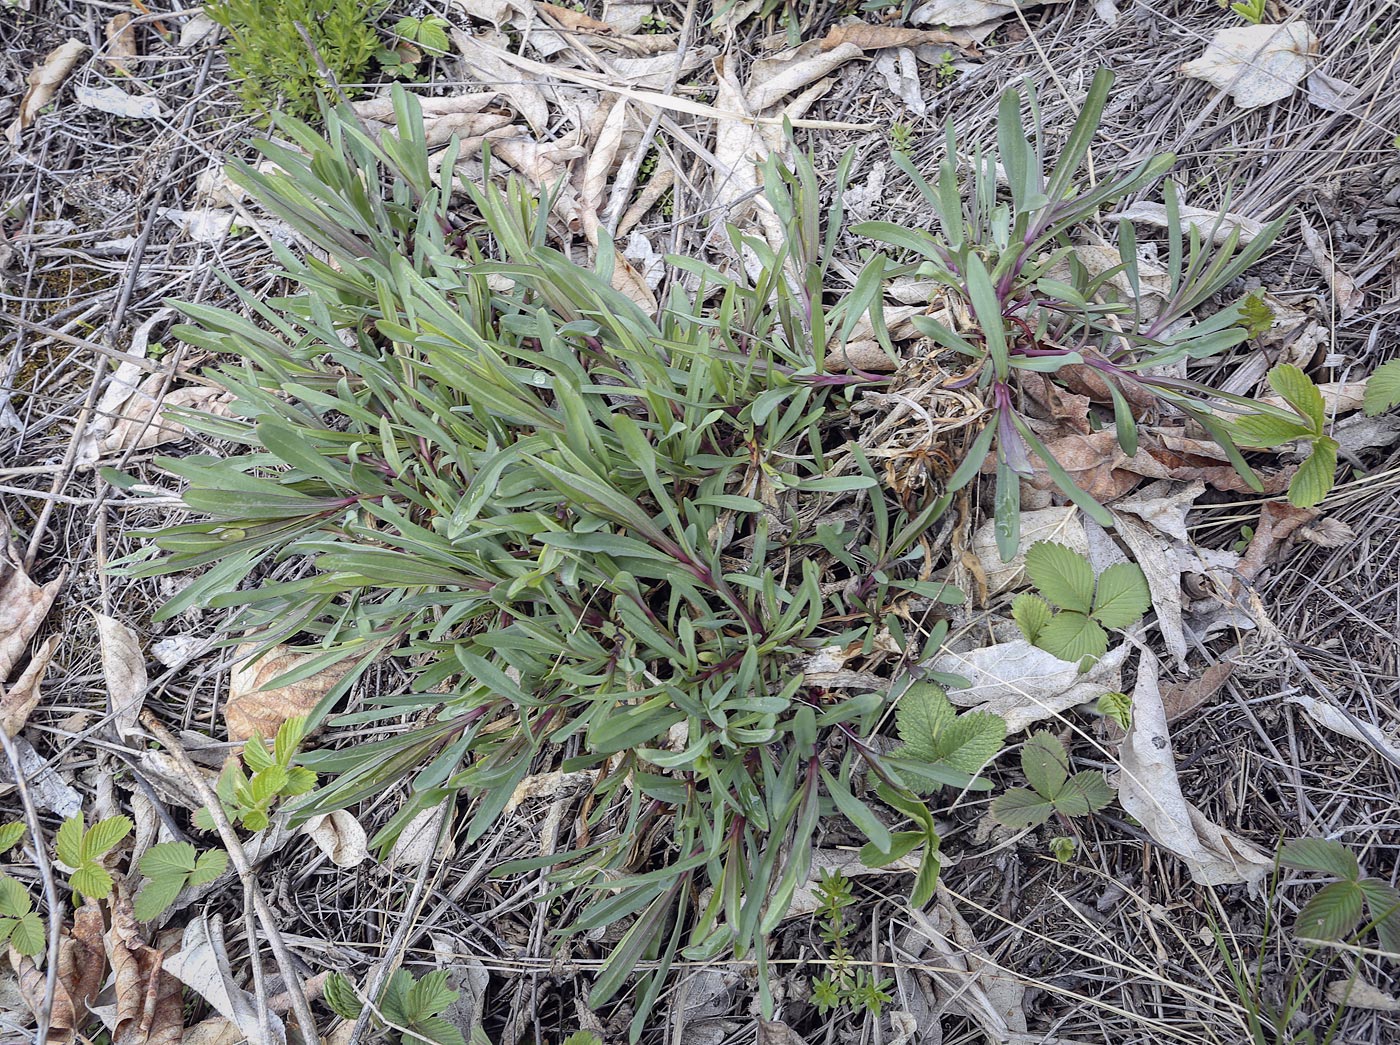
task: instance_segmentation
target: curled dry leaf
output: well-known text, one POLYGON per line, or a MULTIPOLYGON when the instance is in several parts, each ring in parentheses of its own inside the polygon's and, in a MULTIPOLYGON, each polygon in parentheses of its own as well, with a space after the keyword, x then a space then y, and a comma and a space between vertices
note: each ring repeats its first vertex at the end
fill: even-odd
POLYGON ((1299 215, 1300 232, 1317 267, 1329 284, 1340 318, 1345 319, 1355 314, 1364 301, 1364 292, 1360 290, 1355 279, 1345 273, 1336 265, 1328 248, 1322 237, 1304 215, 1299 215))
POLYGON ((876 25, 863 22, 854 22, 833 27, 820 42, 820 48, 825 52, 845 44, 853 44, 865 51, 889 48, 910 48, 925 44, 960 44, 966 39, 956 34, 934 29, 922 29, 884 24, 876 25))
MULTIPOLYGON (((18 759, 19 771, 27 781, 31 797, 36 807, 53 812, 65 819, 74 815, 83 809, 82 797, 34 748, 23 736, 16 736, 12 740, 18 759)), ((0 781, 14 783, 14 776, 8 759, 0 759, 0 781)))
POLYGON ((1284 25, 1258 25, 1234 26, 1217 31, 1202 56, 1182 66, 1180 71, 1187 77, 1204 80, 1228 93, 1242 109, 1252 109, 1288 98, 1309 72, 1318 40, 1304 21, 1296 20, 1284 25))
POLYGON ((17 546, 0 546, 0 685, 7 678, 48 612, 64 580, 64 574, 41 586, 31 580, 21 565, 23 555, 17 546))
POLYGON ((579 32, 602 35, 609 35, 615 32, 614 26, 607 22, 594 18, 583 12, 547 2, 537 2, 536 7, 567 29, 579 32))
POLYGON ((338 810, 331 813, 312 817, 302 828, 303 832, 310 837, 333 864, 341 868, 355 867, 368 857, 367 836, 363 827, 352 814, 344 810, 338 810))
MULTIPOLYGON (((94 410, 92 419, 79 439, 76 460, 82 464, 92 464, 100 458, 102 444, 122 418, 122 408, 142 384, 144 369, 130 358, 122 362, 110 376, 94 410)), ((126 351, 128 356, 142 359, 146 358, 152 331, 173 314, 173 310, 163 307, 133 330, 131 342, 126 351)), ((161 375, 156 374, 156 387, 159 388, 161 375)))
POLYGON ((1400 766, 1400 745, 1377 725, 1363 720, 1329 703, 1304 695, 1296 695, 1285 698, 1288 703, 1298 706, 1315 722, 1331 731, 1362 743, 1396 766, 1400 766))
POLYGON ((504 98, 525 120, 534 134, 543 137, 547 131, 549 108, 544 92, 537 80, 517 67, 506 64, 498 52, 508 43, 506 38, 502 33, 493 32, 474 36, 454 29, 451 36, 472 77, 504 98))
POLYGON ((106 47, 106 61, 109 67, 121 74, 128 76, 132 74, 130 60, 138 57, 137 41, 131 14, 122 12, 109 19, 105 27, 106 47))
POLYGON ((381 865, 387 870, 401 868, 420 868, 439 858, 445 859, 452 845, 449 833, 443 832, 443 822, 448 813, 448 803, 420 811, 412 818, 396 840, 381 865))
POLYGON ((143 705, 148 681, 144 655, 138 638, 130 627, 104 614, 94 613, 98 629, 103 672, 109 698, 108 709, 118 736, 124 739, 139 732, 137 720, 143 705))
POLYGON ((112 1034, 112 1045, 179 1045, 183 1040, 183 1002, 181 982, 163 969, 165 954, 146 943, 135 919, 130 898, 118 878, 112 912, 112 925, 106 937, 106 947, 114 981, 116 1018, 112 1034))
POLYGON ((4 730, 7 736, 14 737, 23 729, 29 717, 41 698, 41 682, 62 636, 56 634, 50 636, 34 650, 29 664, 14 685, 6 689, 0 679, 0 729, 4 730))
POLYGON ((1081 674, 1077 664, 1064 661, 1020 638, 1012 641, 966 652, 946 651, 936 656, 930 665, 934 671, 962 676, 970 685, 948 690, 948 698, 957 706, 992 712, 1006 720, 1008 733, 1013 735, 1044 719, 1055 717, 1074 707, 1096 700, 1105 693, 1121 689, 1121 669, 1130 649, 1126 642, 1109 650, 1086 672, 1081 674))
POLYGON ((592 787, 594 782, 594 774, 590 771, 565 772, 553 771, 526 777, 515 788, 505 806, 505 813, 511 813, 523 803, 531 799, 569 797, 592 787))
POLYGON ((1273 868, 1273 859, 1249 842, 1216 825, 1184 798, 1177 774, 1170 733, 1159 688, 1157 659, 1149 650, 1143 650, 1132 702, 1132 722, 1120 749, 1119 802, 1136 819, 1160 846, 1184 860, 1195 883, 1208 886, 1245 883, 1256 889, 1273 868))
MULTIPOLYGON (((46 1045, 69 1045, 76 1040, 78 1031, 89 1023, 89 1007, 96 997, 105 977, 104 918, 101 908, 96 901, 88 900, 74 913, 72 928, 63 930, 57 964, 57 982, 50 1013, 50 1025, 46 1045)), ((47 976, 31 959, 20 955, 11 947, 10 959, 17 976, 22 997, 31 1011, 37 1013, 45 1002, 47 976)))
POLYGON ((41 64, 33 69, 28 76, 26 90, 20 102, 18 114, 6 129, 5 135, 13 145, 18 146, 23 131, 33 124, 41 110, 50 103, 59 88, 72 70, 78 59, 87 49, 87 43, 76 39, 69 39, 49 53, 41 64))
MULTIPOLYGON (((265 738, 273 737, 283 722, 292 717, 309 715, 323 697, 342 679, 355 663, 350 659, 340 661, 305 678, 268 688, 268 684, 308 663, 315 655, 295 653, 286 645, 278 644, 256 661, 244 660, 232 670, 224 712, 229 739, 236 742, 247 740, 255 731, 265 738)), ((256 647, 243 645, 236 650, 237 655, 248 659, 256 647)))
MULTIPOLYGON (((1222 215, 1216 211, 1182 205, 1177 209, 1183 232, 1192 227, 1201 235, 1209 238, 1217 245, 1222 244, 1235 228, 1239 230, 1239 243, 1244 246, 1263 233, 1263 223, 1240 215, 1228 213, 1222 215)), ((1141 200, 1112 215, 1118 218, 1162 228, 1168 227, 1169 221, 1168 213, 1164 204, 1141 200)))
MULTIPOLYGON (((910 13, 909 20, 913 25, 969 26, 980 26, 1003 18, 1013 13, 1017 5, 1014 0, 931 0, 918 6, 910 13)), ((1036 2, 1023 2, 1022 9, 1037 6, 1036 2)))
POLYGON ((1400 1012, 1400 999, 1363 980, 1335 980, 1327 985, 1326 995, 1330 1003, 1382 1012, 1400 1012))
POLYGON ((116 454, 131 450, 141 450, 184 439, 192 433, 167 411, 182 408, 222 417, 231 416, 232 395, 215 387, 203 385, 186 386, 169 390, 162 396, 163 375, 153 374, 143 381, 123 407, 111 430, 103 437, 100 448, 102 454, 116 454))
POLYGON ((278 1015, 268 1010, 260 1010, 253 995, 239 987, 230 965, 223 938, 221 918, 202 912, 186 925, 179 952, 167 958, 164 963, 165 971, 178 979, 204 999, 223 1017, 236 1025, 246 1040, 253 1045, 285 1045, 287 1040, 285 1026, 278 1015))
POLYGON ((156 119, 167 115, 167 111, 158 98, 148 95, 132 95, 115 86, 97 87, 81 84, 74 88, 74 97, 80 105, 126 119, 156 119))

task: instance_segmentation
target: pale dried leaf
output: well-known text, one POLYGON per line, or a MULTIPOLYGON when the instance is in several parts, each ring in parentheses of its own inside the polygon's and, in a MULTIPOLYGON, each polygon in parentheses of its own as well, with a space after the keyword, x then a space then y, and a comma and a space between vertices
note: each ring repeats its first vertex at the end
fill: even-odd
POLYGON ((844 43, 827 50, 816 49, 815 53, 798 52, 791 58, 754 63, 744 95, 748 108, 755 113, 760 113, 797 91, 821 79, 837 68, 863 55, 862 49, 853 43, 844 43))
POLYGON ((451 0, 451 6, 476 19, 489 22, 498 27, 505 23, 515 14, 531 14, 528 0, 451 0))
POLYGON ((755 1045, 807 1045, 806 1039, 783 1021, 760 1019, 757 1025, 755 1045))
POLYGON ((1331 704, 1306 695, 1294 695, 1284 698, 1287 702, 1298 706, 1314 721, 1328 730, 1362 743, 1393 764, 1400 767, 1400 744, 1377 725, 1363 720, 1331 704))
POLYGON ((42 586, 32 581, 21 566, 22 555, 18 548, 11 548, 7 555, 4 545, 0 544, 0 685, 7 678, 45 617, 63 583, 63 574, 42 586))
POLYGON ((1183 624, 1183 615, 1180 560, 1173 553, 1173 541, 1167 535, 1154 531, 1128 515, 1115 512, 1115 530, 1131 551, 1133 559, 1143 572, 1151 594, 1152 609, 1156 612, 1157 625, 1167 652, 1172 653, 1182 671, 1186 669, 1188 647, 1183 624))
MULTIPOLYGON (((1360 381, 1338 382, 1325 382, 1315 385, 1323 398, 1324 412, 1329 418, 1363 409, 1365 392, 1369 378, 1360 381)), ((1280 396, 1262 396, 1259 401, 1272 405, 1288 409, 1287 401, 1280 396)))
POLYGON ((587 771, 568 772, 553 771, 525 777, 514 789, 504 808, 505 813, 511 813, 525 801, 540 798, 553 798, 573 795, 592 787, 594 780, 593 772, 587 771))
POLYGON ((158 662, 167 667, 175 667, 185 664, 205 649, 210 640, 193 634, 179 634, 165 637, 153 643, 151 647, 151 654, 158 662))
POLYGON ((130 60, 138 57, 137 40, 131 14, 122 12, 109 19, 105 27, 105 36, 107 44, 106 53, 107 64, 115 71, 129 77, 132 73, 130 60))
POLYGON ((224 240, 231 229, 236 217, 233 211, 205 207, 191 210, 163 207, 158 209, 158 214, 178 226, 195 242, 208 243, 218 243, 224 240))
POLYGON ((571 8, 545 2, 536 2, 536 8, 554 19, 566 29, 590 34, 609 35, 616 31, 613 25, 571 8))
POLYGON ((1204 80, 1219 89, 1226 90, 1242 109, 1255 108, 1288 98, 1307 74, 1313 62, 1312 55, 1317 46, 1317 39, 1305 22, 1298 20, 1284 25, 1262 25, 1231 26, 1217 31, 1202 56, 1183 65, 1180 71, 1187 77, 1204 80))
POLYGON ((219 26, 201 9, 182 25, 177 47, 182 50, 191 49, 217 30, 219 26))
MULTIPOLYGON (((148 375, 145 369, 131 360, 123 360, 108 380, 95 408, 92 418, 79 440, 76 459, 80 464, 93 464, 101 455, 101 444, 120 422, 123 408, 145 381, 149 385, 151 377, 155 379, 158 387, 161 378, 159 374, 148 375)), ((162 308, 138 326, 133 332, 127 355, 142 359, 146 358, 152 331, 174 313, 172 309, 162 308)))
POLYGON ((302 831, 311 838, 332 863, 341 868, 355 867, 368 858, 367 834, 354 815, 345 810, 338 810, 331 813, 314 816, 303 826, 302 831))
POLYGON ((18 146, 23 131, 32 125, 39 114, 50 102, 75 65, 78 59, 87 49, 87 43, 76 39, 69 39, 50 52, 42 63, 30 72, 27 79, 27 88, 20 102, 18 114, 6 129, 5 136, 13 145, 18 146))
POLYGON ((907 109, 916 115, 922 116, 928 113, 918 64, 913 51, 907 47, 891 51, 884 51, 875 59, 874 68, 884 79, 887 89, 902 101, 907 109))
POLYGON ((1342 980, 1333 981, 1327 985, 1326 992, 1327 999, 1333 1004, 1382 1012, 1400 1012, 1400 999, 1363 980, 1342 980))
MULTIPOLYGON (((354 664, 352 659, 337 662, 306 678, 269 688, 268 684, 306 664, 315 655, 294 653, 285 644, 278 644, 255 661, 244 660, 232 670, 224 713, 229 739, 238 742, 246 740, 256 732, 266 739, 273 737, 283 722, 292 717, 309 715, 323 697, 341 680, 354 664)), ((241 644, 235 651, 237 656, 248 658, 256 647, 241 644)))
POLYGON ((996 594, 1021 587, 1026 583, 1024 568, 1026 553, 1033 544, 1044 540, 1063 544, 1082 554, 1088 554, 1090 544, 1076 507, 1063 506, 1022 512, 1020 540, 1016 554, 1010 562, 1003 562, 996 544, 994 522, 989 520, 975 532, 972 542, 972 550, 979 564, 989 593, 996 594))
MULTIPOLYGON (((89 1008, 102 985, 106 970, 104 943, 104 916, 97 901, 87 900, 73 915, 72 928, 63 931, 57 964, 57 982, 50 1013, 50 1026, 47 1045, 69 1045, 77 1038, 77 1032, 88 1024, 89 1008)), ((30 1011, 37 1013, 45 1002, 47 976, 29 957, 20 956, 12 947, 9 952, 11 964, 18 977, 21 994, 30 1011)))
POLYGON ((1306 83, 1307 96, 1311 103, 1328 112, 1347 114, 1353 114, 1362 102, 1364 96, 1362 91, 1353 85, 1319 69, 1314 69, 1308 76, 1306 83))
POLYGON ((1299 214, 1299 221, 1301 234, 1315 264, 1330 286, 1339 317, 1345 319, 1355 314, 1364 301, 1364 292, 1360 290, 1355 280, 1337 267, 1323 238, 1304 215, 1299 214))
POLYGON ((930 665, 933 670, 962 676, 970 685, 948 690, 948 697, 955 705, 994 713, 1006 720, 1008 733, 1015 734, 1036 723, 1060 715, 1074 707, 1096 700, 1105 693, 1121 689, 1121 669, 1130 649, 1128 642, 1112 648, 1082 675, 1075 664, 1064 661, 1020 638, 967 652, 946 651, 934 658, 930 665))
MULTIPOLYGON (((480 113, 494 102, 497 96, 495 90, 438 97, 406 92, 417 100, 426 124, 441 116, 480 113)), ((352 108, 361 119, 394 125, 396 118, 392 96, 363 99, 350 104, 352 108)))
MULTIPOLYGON (((76 790, 67 783, 24 737, 16 736, 12 740, 18 759, 19 771, 27 781, 31 797, 36 807, 52 812, 65 819, 81 811, 83 807, 82 799, 76 790)), ((0 781, 14 783, 13 771, 7 759, 0 759, 0 781)))
MULTIPOLYGON (((249 1040, 235 1023, 222 1016, 214 1016, 203 1021, 184 1032, 183 1045, 242 1045, 249 1040)), ((347 1032, 353 1028, 353 1022, 344 1022, 339 1029, 347 1032)))
POLYGON ((271 1011, 260 1011, 254 996, 238 986, 227 955, 222 932, 222 920, 217 916, 211 917, 205 912, 201 912, 186 925, 179 952, 165 959, 163 970, 178 979, 206 1001, 224 1018, 235 1024, 251 1045, 285 1045, 287 1039, 285 1027, 280 1017, 271 1011))
MULTIPOLYGON (((1183 205, 1177 209, 1183 232, 1194 227, 1202 236, 1210 238, 1215 245, 1222 245, 1235 228, 1239 230, 1239 243, 1244 246, 1263 233, 1263 223, 1244 216, 1183 205)), ((1113 217, 1164 228, 1169 224, 1167 210, 1164 204, 1141 200, 1115 213, 1113 217)))
POLYGON ((1151 651, 1143 649, 1132 704, 1133 713, 1130 728, 1120 747, 1119 801, 1125 811, 1137 819, 1157 843, 1184 860, 1195 883, 1210 886, 1245 882, 1255 889, 1273 869, 1273 859, 1251 843, 1214 824, 1182 796, 1168 725, 1158 683, 1158 663, 1151 651))
POLYGON ((448 811, 446 803, 419 812, 411 819, 392 846, 382 863, 386 870, 401 868, 420 868, 433 861, 446 858, 451 846, 450 837, 442 837, 443 820, 448 811))
POLYGON ((33 651, 29 664, 14 685, 6 689, 0 680, 0 729, 4 730, 7 736, 14 737, 23 729, 29 717, 41 698, 41 683, 48 666, 59 644, 61 636, 56 634, 46 639, 33 651))
POLYGON ((825 362, 827 371, 831 372, 845 369, 879 373, 893 372, 899 368, 901 360, 891 357, 876 340, 853 340, 842 346, 838 344, 828 349, 825 362))
POLYGON ((141 450, 184 439, 192 433, 167 411, 176 408, 185 408, 220 417, 232 416, 233 394, 212 386, 198 385, 168 389, 162 397, 159 391, 164 383, 163 374, 152 374, 142 383, 123 407, 120 417, 101 441, 101 454, 116 454, 131 450, 141 450))
POLYGON ((115 86, 97 87, 80 84, 74 88, 75 99, 80 105, 114 115, 121 118, 144 120, 161 118, 169 113, 156 96, 143 96, 130 94, 115 86))
POLYGON ((618 97, 613 101, 592 148, 587 154, 580 193, 580 204, 585 214, 585 228, 590 231, 590 242, 596 246, 598 215, 604 203, 606 191, 615 161, 622 143, 628 117, 628 104, 626 98, 618 97))
POLYGON ((454 29, 451 36, 472 77, 494 90, 515 108, 536 135, 542 137, 546 134, 549 117, 549 107, 545 95, 538 82, 515 65, 506 64, 499 45, 508 43, 503 34, 493 33, 473 36, 454 29))
POLYGON ((853 22, 832 27, 819 43, 822 50, 830 50, 847 43, 854 44, 865 51, 889 48, 910 48, 926 44, 951 44, 960 42, 958 35, 938 30, 922 29, 884 24, 871 24, 863 22, 853 22))
MULTIPOLYGON (((932 0, 917 7, 910 13, 909 20, 913 25, 932 25, 956 27, 967 26, 978 26, 1001 19, 1013 13, 1017 5, 1013 0, 937 0, 932 0)), ((1037 6, 1032 0, 1019 5, 1024 9, 1037 6)))
POLYGON ((138 638, 132 628, 105 614, 94 613, 98 630, 103 671, 108 693, 108 710, 118 736, 125 739, 140 733, 137 721, 143 705, 148 681, 144 655, 138 638))
POLYGON ((164 954, 146 943, 135 920, 131 902, 122 883, 118 880, 112 909, 112 925, 106 937, 106 947, 114 981, 116 1016, 111 1040, 113 1045, 178 1045, 184 1040, 182 983, 163 969, 164 954))

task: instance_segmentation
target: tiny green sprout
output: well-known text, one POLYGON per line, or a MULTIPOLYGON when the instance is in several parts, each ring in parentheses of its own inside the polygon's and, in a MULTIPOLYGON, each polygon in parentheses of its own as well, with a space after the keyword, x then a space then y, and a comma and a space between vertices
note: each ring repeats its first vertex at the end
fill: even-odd
POLYGON ((1252 292, 1239 303, 1237 325, 1243 328, 1249 338, 1258 337, 1272 329, 1275 313, 1258 292, 1252 292))
POLYGON ((26 832, 26 827, 23 822, 15 821, 0 826, 0 855, 4 854, 17 845, 23 838, 26 832))
POLYGON ((564 1045, 604 1045, 603 1041, 597 1035, 587 1031, 580 1030, 573 1033, 561 1043, 564 1045))
POLYGON ((1026 554, 1026 570, 1041 597, 1026 592, 1015 599, 1012 608, 1013 619, 1029 642, 1063 660, 1081 663, 1081 671, 1109 649, 1106 628, 1123 629, 1140 619, 1151 606, 1150 590, 1142 570, 1134 563, 1121 563, 1108 567, 1096 579, 1088 559, 1067 546, 1043 540, 1033 545, 1026 554))
POLYGON ((1112 799, 1112 792, 1100 771, 1085 771, 1070 775, 1068 756, 1062 743, 1048 731, 1039 731, 1030 737, 1021 750, 1021 767, 1031 788, 1010 788, 992 802, 990 814, 994 821, 1015 830, 1038 826, 1055 814, 1065 817, 1085 816, 1102 808, 1112 799))
POLYGON ((90 828, 84 830, 84 815, 80 812, 69 818, 60 826, 56 839, 56 854, 59 861, 71 869, 70 886, 77 895, 89 899, 104 899, 110 896, 113 888, 112 876, 101 863, 102 858, 118 845, 132 830, 132 821, 124 816, 110 817, 97 822, 90 828))
POLYGON ((183 889, 207 883, 218 878, 227 869, 228 855, 224 850, 212 849, 198 855, 193 845, 181 841, 153 845, 140 859, 138 867, 147 880, 134 904, 134 914, 138 921, 152 921, 174 902, 183 889))
POLYGON ((1260 25, 1266 16, 1266 6, 1267 0, 1238 0, 1238 2, 1230 2, 1230 0, 1223 0, 1222 7, 1228 4, 1229 10, 1245 21, 1253 25, 1260 25))
POLYGON ((1241 538, 1233 543, 1232 550, 1239 554, 1243 554, 1247 551, 1255 536, 1255 532, 1254 528, 1246 524, 1241 527, 1241 538))
POLYGON ((1067 836, 1056 836, 1050 840, 1049 847, 1052 854, 1058 863, 1067 864, 1072 860, 1077 850, 1077 843, 1074 838, 1067 836))
MULTIPOLYGON (((295 764, 297 752, 306 733, 306 717, 300 716, 288 719, 281 725, 270 749, 264 739, 256 733, 244 744, 243 761, 251 776, 231 760, 219 777, 216 790, 228 819, 251 831, 261 831, 269 825, 272 807, 280 799, 303 795, 315 788, 317 777, 311 770, 295 764)), ((208 809, 201 809, 195 813, 194 823, 200 830, 215 831, 215 823, 208 809)))
POLYGON ((1109 692, 1104 694, 1097 700, 1096 707, 1099 713, 1112 720, 1125 732, 1130 728, 1132 720, 1132 701, 1130 696, 1121 692, 1109 692))
POLYGON ((19 954, 33 957, 39 955, 45 947, 45 926, 39 915, 32 910, 32 902, 27 891, 20 882, 7 875, 0 875, 0 946, 8 942, 19 954))
POLYGON ((913 130, 912 126, 901 121, 895 121, 890 124, 891 147, 892 152, 898 153, 906 156, 910 155, 913 145, 913 130))

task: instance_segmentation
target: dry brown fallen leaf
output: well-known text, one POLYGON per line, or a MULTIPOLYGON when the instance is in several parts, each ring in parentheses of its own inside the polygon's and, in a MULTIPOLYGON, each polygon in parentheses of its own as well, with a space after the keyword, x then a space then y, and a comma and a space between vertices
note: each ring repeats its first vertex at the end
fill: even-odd
MULTIPOLYGON (((236 742, 245 741, 256 732, 266 739, 273 737, 283 722, 290 718, 309 714, 321 699, 342 679, 354 662, 348 659, 338 662, 306 678, 270 689, 263 689, 268 683, 308 662, 314 655, 292 652, 288 646, 278 643, 263 657, 251 663, 246 659, 232 670, 224 713, 229 740, 236 742)), ((256 647, 244 644, 237 648, 236 655, 246 658, 251 656, 256 647)))
POLYGON ((111 1039, 113 1045, 179 1045, 183 1039, 183 984, 163 970, 164 954, 146 943, 135 919, 131 899, 118 879, 112 905, 112 925, 106 937, 107 954, 114 980, 116 1020, 111 1039))
POLYGON ((1329 1001, 1336 1005, 1343 1005, 1383 1012, 1400 1012, 1400 999, 1363 980, 1335 980, 1327 985, 1326 994, 1329 1001))
POLYGON ((616 29, 609 23, 592 17, 585 13, 551 3, 537 1, 536 8, 551 17, 566 29, 597 35, 612 35, 616 29))
POLYGON ((232 394, 211 386, 197 385, 175 388, 159 398, 163 375, 153 373, 136 390, 123 406, 122 411, 109 433, 103 437, 100 448, 103 454, 116 454, 131 450, 142 450, 187 438, 192 433, 169 412, 180 407, 219 417, 231 417, 232 394))
POLYGON ((1323 238, 1303 214, 1299 214, 1300 233, 1317 267, 1329 284, 1340 318, 1347 319, 1363 305, 1365 295, 1353 278, 1342 271, 1336 264, 1323 238))
POLYGON ((139 732, 137 720, 143 705, 148 679, 144 654, 139 640, 133 629, 119 621, 104 614, 94 613, 98 629, 102 666, 109 699, 107 708, 118 736, 124 739, 139 732))
POLYGON ((540 83, 532 76, 507 64, 498 55, 498 50, 507 46, 508 42, 503 34, 495 32, 473 36, 455 29, 450 34, 468 69, 469 74, 483 85, 491 88, 513 106, 537 136, 545 136, 549 119, 549 106, 540 83))
POLYGON ((1202 56, 1183 65, 1180 72, 1187 77, 1204 80, 1219 89, 1226 90, 1241 109, 1253 109, 1287 98, 1308 74, 1319 42, 1306 23, 1299 20, 1283 25, 1253 25, 1229 27, 1217 31, 1202 56))
MULTIPOLYGON (((1219 212, 1183 205, 1177 210, 1183 233, 1189 228, 1194 228, 1203 236, 1210 236, 1214 245, 1221 245, 1235 228, 1239 230, 1239 245, 1247 244, 1262 234, 1264 226, 1261 222, 1244 216, 1227 213, 1222 216, 1219 212)), ((1141 200, 1110 216, 1117 218, 1164 228, 1169 224, 1167 209, 1164 204, 1141 200)))
MULTIPOLYGON (((57 965, 57 983, 50 1014, 50 1027, 47 1039, 48 1045, 72 1045, 79 1029, 87 1024, 89 1006, 96 997, 105 977, 104 916, 97 901, 88 900, 74 913, 72 928, 63 930, 57 965)), ((32 1012, 37 1013, 43 1005, 46 992, 46 973, 37 967, 32 959, 19 955, 12 947, 8 956, 18 978, 21 995, 32 1012)))
POLYGON ((130 60, 138 57, 137 40, 131 14, 123 12, 112 17, 105 25, 106 49, 106 62, 114 71, 127 76, 132 75, 130 60))
POLYGON ((15 146, 19 145, 23 131, 33 124, 41 110, 48 105, 81 56, 87 49, 87 43, 76 39, 69 39, 49 53, 43 62, 29 73, 26 90, 20 102, 18 114, 6 129, 5 136, 15 146))
POLYGON ((6 689, 0 678, 0 728, 10 737, 16 736, 24 727, 29 717, 41 698, 41 683, 46 670, 59 644, 61 636, 56 634, 49 637, 34 650, 29 664, 14 685, 6 689))
POLYGON ((303 833, 309 836, 335 866, 345 868, 356 866, 368 858, 367 834, 353 814, 345 810, 338 810, 331 813, 312 817, 303 827, 303 833))
POLYGON ((11 543, 8 547, 0 543, 0 684, 3 684, 47 614, 64 580, 64 574, 41 586, 31 580, 20 564, 24 556, 19 548, 11 543))
POLYGON ((1300 528, 1312 522, 1320 514, 1317 510, 1300 508, 1281 502, 1268 501, 1264 503, 1248 547, 1236 570, 1237 580, 1233 587, 1236 591, 1244 584, 1254 581, 1267 566, 1278 561, 1282 556, 1291 535, 1300 528))
POLYGON ((854 44, 865 51, 896 47, 914 47, 926 44, 962 44, 966 39, 958 35, 935 29, 922 29, 890 25, 877 25, 861 22, 834 26, 819 42, 821 50, 827 51, 847 43, 854 44))

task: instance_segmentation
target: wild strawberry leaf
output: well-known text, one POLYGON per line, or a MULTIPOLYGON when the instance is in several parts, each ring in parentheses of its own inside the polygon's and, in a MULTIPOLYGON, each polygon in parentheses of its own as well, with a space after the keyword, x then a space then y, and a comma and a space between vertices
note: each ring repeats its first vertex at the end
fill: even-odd
POLYGON ((1013 600, 1012 609, 1012 618, 1029 643, 1036 644, 1039 636, 1054 615, 1054 611, 1045 600, 1032 593, 1022 593, 1013 600))
POLYGON ((1048 801, 1054 800, 1066 782, 1069 770, 1068 756, 1062 743, 1049 732, 1042 730, 1033 734, 1022 747, 1020 760, 1023 773, 1034 790, 1048 801))
POLYGON ((104 819, 96 823, 85 833, 82 844, 83 855, 85 859, 94 860, 104 856, 127 836, 133 828, 133 822, 126 816, 120 815, 104 819))
POLYGON ((1054 811, 1053 804, 1031 790, 1017 787, 1009 789, 994 799, 989 813, 996 822, 1013 829, 1024 829, 1044 823, 1054 811))
POLYGON ((1298 507, 1312 507, 1321 502, 1331 490, 1335 482, 1339 443, 1328 436, 1320 436, 1312 441, 1312 452, 1299 468, 1289 485, 1288 496, 1290 503, 1298 507))
POLYGON ((1367 381, 1363 399, 1363 408, 1366 416, 1375 416, 1400 404, 1400 359, 1394 359, 1377 368, 1367 381))
POLYGON ((1031 580, 1046 599, 1060 608, 1086 614, 1091 610, 1094 590, 1094 574, 1089 562, 1080 554, 1067 546, 1053 542, 1041 541, 1031 546, 1026 555, 1026 570, 1031 580))
POLYGON ((1151 606, 1151 596, 1148 584, 1141 568, 1134 563, 1119 563, 1107 568, 1099 577, 1092 616, 1104 626, 1110 628, 1125 628, 1140 619, 1151 606))
POLYGON ((84 819, 82 813, 78 813, 62 822, 56 836, 56 854, 59 861, 71 868, 77 869, 84 861, 83 845, 84 827, 84 819))
POLYGON ((1353 881, 1360 877, 1360 869, 1355 854, 1341 843, 1327 839, 1306 838, 1287 841, 1281 849, 1279 858, 1282 865, 1291 869, 1314 871, 1353 881))
POLYGON ((1108 635, 1098 623, 1081 613, 1072 611, 1059 612, 1042 630, 1037 645, 1062 660, 1076 663, 1086 657, 1098 658, 1108 650, 1108 635))
POLYGON ((92 899, 104 899, 112 894, 113 880, 109 872, 98 864, 89 862, 79 867, 70 878, 70 884, 74 891, 85 897, 92 899))
POLYGON ((1357 884, 1351 881, 1339 881, 1326 886, 1313 896, 1299 913, 1295 925, 1295 933, 1301 937, 1328 940, 1338 940, 1350 934, 1356 927, 1362 916, 1364 894, 1357 884))
POLYGON ((1268 381, 1274 391, 1286 401, 1310 424, 1314 433, 1321 433, 1326 423, 1325 405, 1320 391, 1303 370, 1291 364, 1281 364, 1268 371, 1268 381))
POLYGON ((140 859, 139 868, 142 874, 152 879, 176 877, 184 877, 194 870, 196 863, 196 850, 192 844, 184 842, 171 842, 153 845, 140 859))
POLYGON ((908 688, 900 698, 896 711, 896 729, 905 746, 900 755, 913 759, 936 761, 936 740, 955 716, 955 711, 941 687, 929 682, 916 682, 908 688))
POLYGON ((22 822, 18 821, 0 825, 0 856, 18 844, 25 834, 27 826, 22 822))
POLYGON ((153 920, 172 905, 186 886, 186 875, 174 876, 147 880, 136 898, 133 907, 133 913, 138 921, 146 922, 153 920))
POLYGON ((1100 771, 1085 771, 1076 774, 1067 781, 1056 796, 1053 803, 1057 811, 1066 816, 1083 816, 1105 807, 1112 799, 1113 794, 1100 771))

